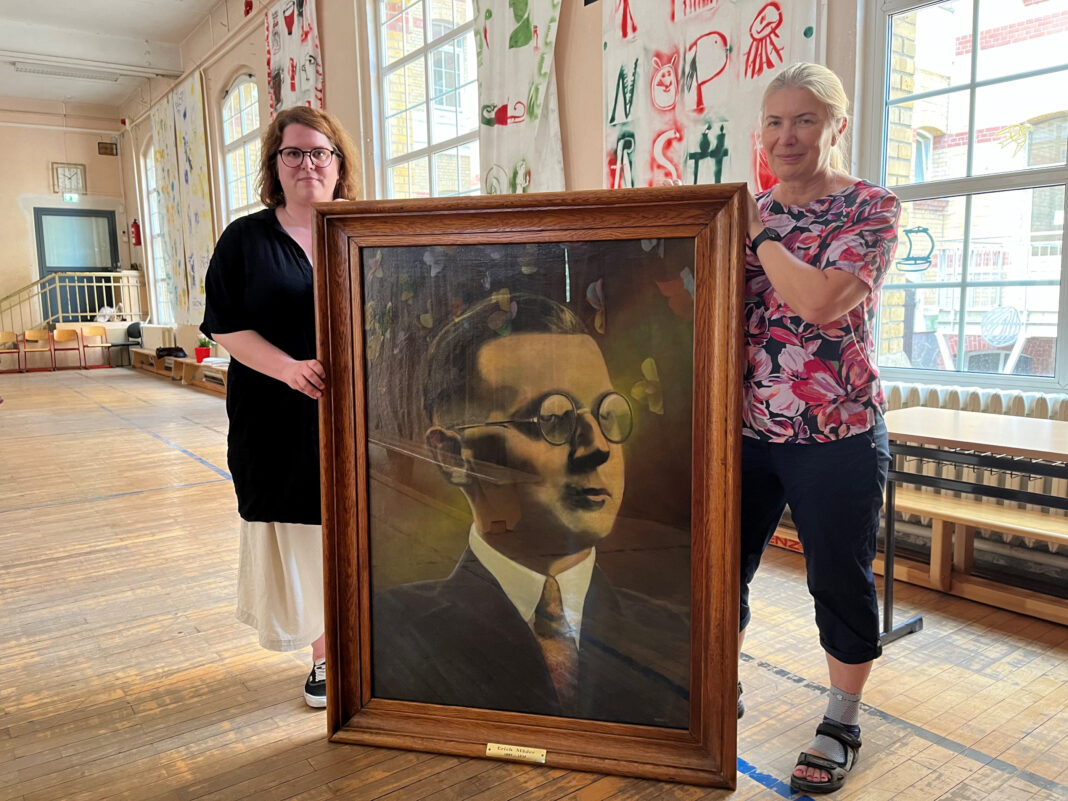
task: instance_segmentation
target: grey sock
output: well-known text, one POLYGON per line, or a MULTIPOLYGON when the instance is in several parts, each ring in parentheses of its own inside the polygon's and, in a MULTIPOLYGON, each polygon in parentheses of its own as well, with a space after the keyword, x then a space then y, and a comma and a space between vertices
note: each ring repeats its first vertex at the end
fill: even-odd
MULTIPOLYGON (((830 690, 827 710, 824 717, 826 721, 836 722, 852 733, 859 736, 859 711, 860 695, 847 693, 839 688, 832 686, 830 690)), ((834 761, 841 762, 845 760, 847 752, 845 747, 835 739, 822 735, 817 735, 809 746, 807 750, 814 750, 825 754, 834 761)))

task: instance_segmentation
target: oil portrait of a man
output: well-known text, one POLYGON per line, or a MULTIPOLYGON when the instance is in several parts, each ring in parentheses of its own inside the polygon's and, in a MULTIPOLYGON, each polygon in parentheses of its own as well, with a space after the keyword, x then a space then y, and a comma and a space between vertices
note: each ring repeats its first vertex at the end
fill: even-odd
MULTIPOLYGON (((409 305, 434 311, 435 301, 381 293, 367 316, 375 349, 368 377, 369 399, 380 398, 380 410, 369 409, 371 438, 372 672, 374 697, 684 729, 689 726, 690 652, 688 478, 692 310, 686 306, 685 259, 663 243, 647 248, 631 242, 614 244, 618 258, 561 245, 538 247, 535 266, 564 258, 573 284, 586 290, 574 302, 530 266, 531 251, 513 245, 474 286, 443 283, 437 294, 454 299, 444 320, 405 335, 402 319, 409 305), (397 376, 411 372, 418 380, 399 388, 397 376), (493 290, 495 281, 515 288, 493 290)), ((434 258, 418 260, 384 251, 369 270, 379 270, 390 258, 424 272, 404 286, 427 286, 451 268, 446 251, 440 273, 433 275, 434 258)))

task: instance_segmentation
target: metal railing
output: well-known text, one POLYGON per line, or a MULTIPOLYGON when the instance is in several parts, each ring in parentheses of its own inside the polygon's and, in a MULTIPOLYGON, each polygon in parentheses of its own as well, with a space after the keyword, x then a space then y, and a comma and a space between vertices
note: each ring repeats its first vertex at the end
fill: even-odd
POLYGON ((143 286, 143 273, 135 270, 102 272, 61 272, 53 273, 0 299, 0 329, 18 332, 42 328, 54 329, 59 323, 87 323, 96 321, 99 316, 104 316, 110 321, 142 322, 148 319, 148 309, 142 302, 143 286))

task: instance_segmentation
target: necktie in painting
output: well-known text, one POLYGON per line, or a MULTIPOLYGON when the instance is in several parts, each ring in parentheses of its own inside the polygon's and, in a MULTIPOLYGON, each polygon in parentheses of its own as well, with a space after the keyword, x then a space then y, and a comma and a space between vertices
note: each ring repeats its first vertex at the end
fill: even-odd
POLYGON ((550 575, 545 582, 540 600, 535 610, 533 628, 540 645, 551 678, 564 711, 569 712, 575 708, 577 679, 578 649, 564 614, 559 583, 550 575))

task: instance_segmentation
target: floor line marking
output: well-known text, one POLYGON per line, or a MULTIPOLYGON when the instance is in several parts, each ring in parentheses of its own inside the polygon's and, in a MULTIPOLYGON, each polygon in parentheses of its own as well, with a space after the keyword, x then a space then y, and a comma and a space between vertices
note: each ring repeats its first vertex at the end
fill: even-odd
MULTIPOLYGON (((1068 786, 1015 766, 1010 763, 933 732, 875 707, 861 702, 860 706, 863 711, 879 719, 902 727, 924 740, 985 766, 993 768, 1006 775, 1018 777, 1039 788, 1068 798, 1068 786)), ((740 658, 789 681, 822 694, 829 694, 828 688, 782 668, 742 653, 740 658)))
POLYGON ((771 790, 782 797, 796 801, 815 801, 809 796, 796 794, 789 785, 769 774, 761 772, 753 765, 739 757, 737 760, 738 772, 747 776, 759 784, 771 790))
POLYGON ((76 388, 71 387, 73 391, 94 403, 104 410, 131 426, 149 435, 163 443, 198 462, 227 480, 232 480, 232 475, 185 448, 146 428, 90 397, 76 388))
POLYGON ((224 483, 225 479, 220 479, 206 481, 127 491, 83 498, 78 498, 35 505, 7 508, 0 508, 0 515, 12 512, 20 512, 86 503, 90 503, 157 492, 165 492, 209 485, 224 483))

